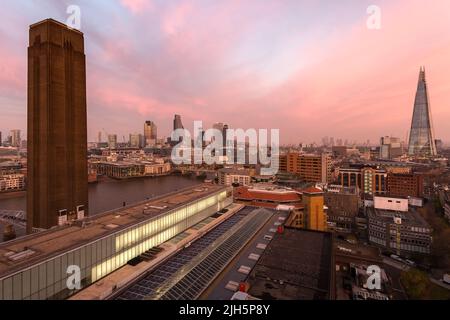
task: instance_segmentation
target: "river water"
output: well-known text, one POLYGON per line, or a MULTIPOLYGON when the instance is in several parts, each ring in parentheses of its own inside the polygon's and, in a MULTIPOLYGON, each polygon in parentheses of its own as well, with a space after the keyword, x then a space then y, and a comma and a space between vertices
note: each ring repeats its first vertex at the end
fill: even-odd
MULTIPOLYGON (((106 178, 97 183, 89 185, 89 212, 92 215, 122 207, 124 202, 130 204, 142 201, 155 196, 173 192, 177 190, 202 183, 202 180, 194 177, 176 176, 164 176, 160 177, 137 178, 126 180, 115 180, 106 178)), ((26 192, 16 194, 0 195, 0 210, 26 210, 26 192)))

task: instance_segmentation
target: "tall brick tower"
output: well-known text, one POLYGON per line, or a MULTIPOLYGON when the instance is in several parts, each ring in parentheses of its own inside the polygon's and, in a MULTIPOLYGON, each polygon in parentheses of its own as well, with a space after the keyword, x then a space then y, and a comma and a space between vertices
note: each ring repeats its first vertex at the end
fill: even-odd
POLYGON ((84 50, 84 37, 82 33, 52 19, 48 19, 30 26, 28 56, 28 169, 27 206, 27 231, 31 232, 32 228, 50 228, 72 218, 81 218, 88 213, 87 156, 86 64, 84 50))

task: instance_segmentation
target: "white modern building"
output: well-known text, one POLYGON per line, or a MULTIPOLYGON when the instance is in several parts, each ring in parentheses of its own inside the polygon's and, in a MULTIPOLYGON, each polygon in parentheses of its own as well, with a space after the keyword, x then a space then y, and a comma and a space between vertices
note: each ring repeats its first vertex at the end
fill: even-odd
POLYGON ((102 214, 96 216, 38 233, 29 235, 0 245, 0 300, 44 299, 66 299, 80 290, 69 288, 67 284, 74 270, 79 270, 81 290, 120 268, 139 256, 171 239, 219 211, 232 204, 232 189, 212 184, 204 184, 188 188, 122 209, 102 214))
POLYGON ((230 186, 234 184, 238 184, 242 186, 247 186, 251 184, 251 176, 249 170, 241 169, 225 168, 219 170, 218 173, 219 184, 227 186, 230 186))
POLYGON ((408 212, 409 205, 409 201, 407 198, 403 198, 385 197, 375 196, 374 199, 374 205, 375 209, 388 210, 404 212, 408 212))

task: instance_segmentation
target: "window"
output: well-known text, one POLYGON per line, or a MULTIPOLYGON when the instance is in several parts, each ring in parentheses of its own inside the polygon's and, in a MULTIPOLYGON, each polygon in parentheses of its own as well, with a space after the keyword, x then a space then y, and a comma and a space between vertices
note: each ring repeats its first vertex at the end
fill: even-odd
MULTIPOLYGON (((37 289, 41 290, 47 287, 46 271, 45 264, 42 264, 38 266, 39 282, 39 288, 37 289)), ((46 291, 45 293, 41 292, 39 294, 40 298, 41 298, 45 299, 46 291)))
POLYGON ((19 273, 15 275, 14 275, 12 279, 13 293, 13 299, 18 300, 22 299, 22 275, 23 274, 19 273))

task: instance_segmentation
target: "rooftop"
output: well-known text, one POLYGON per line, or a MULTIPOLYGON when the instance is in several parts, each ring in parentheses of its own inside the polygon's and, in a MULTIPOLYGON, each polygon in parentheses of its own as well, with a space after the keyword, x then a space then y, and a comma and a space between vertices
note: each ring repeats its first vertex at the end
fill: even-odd
POLYGON ((279 202, 301 202, 302 200, 301 194, 294 190, 281 189, 281 188, 271 190, 265 189, 259 189, 244 187, 235 188, 234 195, 235 199, 248 200, 261 200, 279 202))
POLYGON ((403 225, 417 226, 419 227, 430 228, 429 224, 425 220, 417 211, 416 209, 410 207, 407 212, 403 212, 390 210, 380 209, 376 209, 372 207, 368 207, 367 210, 369 218, 376 218, 386 223, 394 223, 394 217, 400 217, 403 225))
POLYGON ((322 232, 285 227, 282 234, 277 233, 269 244, 248 278, 250 288, 248 293, 252 296, 266 300, 308 300, 317 299, 326 300, 334 297, 334 265, 333 260, 332 237, 331 233, 322 232))
POLYGON ((226 174, 239 175, 246 175, 246 176, 250 175, 250 170, 245 169, 227 168, 221 168, 223 169, 219 169, 219 172, 226 174))
POLYGON ((308 194, 323 194, 323 191, 321 189, 313 187, 308 187, 310 188, 303 189, 302 192, 308 194))
POLYGON ((4 243, 0 245, 0 277, 7 275, 30 265, 32 265, 68 250, 76 248, 95 240, 120 231, 138 223, 164 214, 173 209, 202 198, 219 191, 227 189, 224 186, 214 185, 207 183, 184 189, 143 202, 119 209, 111 211, 89 218, 84 219, 84 226, 79 222, 63 227, 56 227, 47 231, 22 237, 12 241, 4 243), (25 255, 22 260, 22 255, 25 255))
POLYGON ((30 24, 30 29, 31 29, 42 24, 45 24, 50 23, 58 25, 72 31, 80 34, 82 35, 84 34, 80 31, 79 30, 68 27, 67 25, 54 19, 50 18, 49 18, 38 22, 31 25, 30 24))

